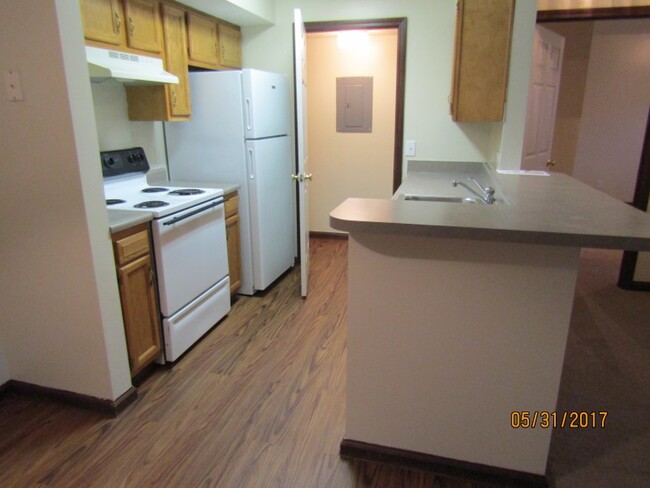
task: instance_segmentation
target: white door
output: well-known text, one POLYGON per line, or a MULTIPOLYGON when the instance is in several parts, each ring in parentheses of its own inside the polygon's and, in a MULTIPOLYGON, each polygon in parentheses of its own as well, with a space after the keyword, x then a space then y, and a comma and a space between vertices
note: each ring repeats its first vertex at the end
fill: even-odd
POLYGON ((524 146, 522 158, 522 168, 530 170, 552 170, 555 165, 551 152, 562 64, 564 41, 563 37, 543 27, 536 26, 534 48, 528 98, 524 146))
POLYGON ((311 176, 309 172, 307 142, 307 108, 306 103, 307 97, 306 62, 306 33, 300 9, 294 9, 294 58, 296 123, 297 173, 294 178, 298 183, 299 229, 300 258, 301 262, 301 295, 306 298, 308 289, 309 265, 309 250, 308 193, 311 176))

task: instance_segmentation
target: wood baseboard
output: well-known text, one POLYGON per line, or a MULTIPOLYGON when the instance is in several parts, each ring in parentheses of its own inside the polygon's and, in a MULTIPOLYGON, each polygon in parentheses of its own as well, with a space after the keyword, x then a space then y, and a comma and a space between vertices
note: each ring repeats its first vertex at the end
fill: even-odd
POLYGON ((2 392, 12 392, 17 394, 55 401, 82 408, 95 411, 110 417, 116 417, 127 407, 137 399, 137 389, 132 386, 122 395, 114 401, 57 389, 32 384, 20 381, 11 380, 2 386, 2 392))
POLYGON ((480 483, 503 485, 510 487, 524 487, 547 488, 547 482, 545 476, 446 458, 428 454, 383 446, 347 439, 343 439, 340 446, 340 454, 342 458, 385 463, 395 465, 405 468, 416 469, 433 472, 442 476, 480 483))
POLYGON ((313 231, 309 231, 309 237, 312 238, 335 239, 344 240, 348 240, 348 233, 327 232, 313 231))

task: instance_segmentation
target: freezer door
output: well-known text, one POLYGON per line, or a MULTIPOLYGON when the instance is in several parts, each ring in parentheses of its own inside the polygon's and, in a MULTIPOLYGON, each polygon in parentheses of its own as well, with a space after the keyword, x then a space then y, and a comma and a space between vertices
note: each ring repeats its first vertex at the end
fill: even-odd
POLYGON ((242 71, 243 107, 246 139, 257 139, 282 135, 287 135, 289 131, 289 115, 288 82, 286 76, 279 74, 250 69, 246 69, 242 71))
POLYGON ((289 136, 261 140, 247 141, 248 188, 249 188, 254 285, 257 290, 263 290, 294 264, 294 233, 295 223, 292 199, 290 151, 289 136))

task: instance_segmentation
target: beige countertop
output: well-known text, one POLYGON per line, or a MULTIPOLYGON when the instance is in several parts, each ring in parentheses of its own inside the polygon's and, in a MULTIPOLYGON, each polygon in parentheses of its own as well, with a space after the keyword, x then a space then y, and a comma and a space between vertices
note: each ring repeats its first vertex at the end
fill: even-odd
POLYGON ((110 233, 115 233, 142 223, 151 221, 153 218, 153 214, 149 212, 136 212, 125 210, 114 210, 108 209, 109 225, 110 233))
MULTIPOLYGON (((368 232, 527 243, 634 250, 650 250, 650 215, 629 206, 566 175, 552 172, 549 176, 529 175, 507 175, 491 172, 490 178, 497 190, 496 197, 505 201, 492 205, 413 201, 402 200, 349 198, 330 213, 330 224, 334 229, 350 232, 368 232)), ((396 193, 411 193, 426 194, 429 188, 440 188, 440 180, 424 172, 409 173, 396 193)), ((460 187, 453 188, 446 173, 444 187, 451 192, 461 191, 460 187)))

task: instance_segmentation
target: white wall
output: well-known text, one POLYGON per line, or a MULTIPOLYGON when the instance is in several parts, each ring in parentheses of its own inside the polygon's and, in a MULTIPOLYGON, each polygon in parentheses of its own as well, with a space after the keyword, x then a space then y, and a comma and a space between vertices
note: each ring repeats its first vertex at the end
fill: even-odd
POLYGON ((249 25, 269 25, 273 23, 274 5, 274 0, 180 0, 181 3, 189 6, 240 26, 249 25))
POLYGON ((648 54, 650 50, 650 19, 599 21, 594 27, 576 158, 573 176, 622 201, 632 201, 648 112, 648 102, 650 98, 650 70, 648 66, 648 54))
POLYGON ((113 150, 139 146, 143 146, 152 171, 161 171, 166 175, 167 164, 162 122, 132 121, 128 120, 128 108, 124 85, 113 80, 109 80, 101 83, 92 83, 92 92, 100 151, 113 150))
POLYGON ((310 185, 309 219, 311 231, 333 232, 329 225, 329 213, 348 197, 375 198, 390 198, 392 194, 394 143, 397 45, 397 29, 368 31, 368 43, 353 49, 341 50, 337 44, 337 33, 315 33, 307 35, 307 58, 319 60, 308 65, 308 124, 309 172, 315 176, 310 185), (336 77, 368 76, 373 78, 372 133, 337 133, 336 77))
POLYGON ((510 149, 511 145, 522 147, 523 129, 516 126, 525 116, 525 107, 536 10, 534 2, 518 2, 515 17, 515 38, 511 60, 509 99, 503 136, 500 124, 475 123, 457 124, 450 119, 448 99, 450 91, 453 53, 456 2, 452 0, 437 1, 423 0, 376 0, 371 2, 359 0, 276 0, 275 23, 272 27, 243 27, 243 56, 245 65, 284 73, 291 77, 293 73, 292 56, 292 12, 294 7, 301 8, 305 21, 408 17, 407 41, 405 116, 404 138, 417 141, 417 159, 427 159, 457 161, 497 161, 496 149, 506 148, 497 164, 519 167, 521 150, 510 149))
POLYGON ((116 399, 131 386, 128 361, 99 167, 97 163, 98 145, 85 57, 78 2, 67 0, 0 0, 0 73, 10 69, 20 72, 25 101, 11 103, 4 95, 0 97, 0 146, 2 150, 0 192, 3 196, 0 217, 3 227, 0 247, 3 263, 0 285, 3 312, 0 333, 7 369, 12 379, 107 399, 116 399))

